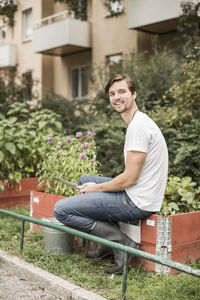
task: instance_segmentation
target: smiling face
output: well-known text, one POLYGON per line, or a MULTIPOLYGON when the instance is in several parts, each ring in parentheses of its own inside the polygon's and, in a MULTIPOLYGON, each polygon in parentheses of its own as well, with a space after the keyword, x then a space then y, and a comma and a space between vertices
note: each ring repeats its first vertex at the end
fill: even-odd
POLYGON ((108 93, 111 105, 115 111, 119 112, 120 114, 124 114, 124 113, 128 114, 130 113, 131 114, 135 107, 136 92, 131 93, 131 92, 128 87, 126 80, 122 80, 120 81, 115 81, 110 87, 108 93))

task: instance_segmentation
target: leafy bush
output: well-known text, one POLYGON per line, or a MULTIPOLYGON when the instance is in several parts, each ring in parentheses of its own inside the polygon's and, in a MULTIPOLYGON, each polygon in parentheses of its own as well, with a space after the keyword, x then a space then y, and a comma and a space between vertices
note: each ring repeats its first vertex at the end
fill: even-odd
POLYGON ((61 195, 65 195, 69 196, 74 195, 74 189, 70 187, 59 182, 55 182, 54 178, 57 177, 65 179, 77 183, 80 176, 87 174, 97 175, 97 169, 98 163, 96 159, 96 146, 94 141, 92 132, 88 131, 87 135, 83 136, 82 132, 77 132, 75 137, 54 136, 49 136, 46 142, 46 148, 42 155, 42 160, 39 166, 38 171, 39 181, 41 182, 42 186, 46 185, 45 191, 51 193, 61 195))
POLYGON ((179 60, 175 50, 164 47, 159 46, 158 42, 155 40, 152 54, 146 51, 141 53, 128 55, 123 59, 122 69, 117 70, 121 73, 129 76, 135 81, 137 89, 138 103, 139 107, 148 111, 148 110, 153 109, 156 102, 159 101, 159 105, 163 105, 162 94, 172 85, 174 80, 176 80, 179 75, 179 71, 180 67, 179 60))
POLYGON ((168 179, 165 192, 165 195, 160 213, 160 215, 169 215, 181 213, 191 212, 200 210, 200 185, 197 189, 196 185, 198 185, 194 182, 193 182, 191 177, 184 177, 182 178, 174 176, 169 176, 168 179))
POLYGON ((195 47, 191 53, 186 57, 185 62, 182 66, 180 80, 174 82, 170 89, 168 89, 163 97, 164 101, 164 105, 161 108, 158 104, 156 112, 152 111, 151 116, 159 126, 164 134, 168 145, 169 155, 169 163, 170 161, 169 170, 170 174, 181 176, 191 176, 195 182, 200 182, 200 163, 199 159, 200 151, 200 125, 199 121, 200 117, 200 96, 199 92, 200 84, 200 47, 195 47))
POLYGON ((36 99, 36 95, 32 93, 32 88, 35 83, 36 85, 36 81, 26 77, 31 75, 31 71, 25 72, 27 73, 22 74, 22 77, 18 76, 16 67, 12 67, 12 68, 8 70, 3 70, 3 68, 0 72, 0 114, 1 114, 5 115, 8 111, 10 108, 11 103, 15 104, 17 102, 22 103, 26 103, 27 108, 30 108, 31 104, 31 100, 36 99))
POLYGON ((18 182, 22 178, 34 176, 37 170, 37 164, 40 159, 45 137, 46 136, 56 131, 61 131, 61 123, 59 122, 60 116, 49 110, 44 110, 37 112, 29 112, 24 104, 15 102, 16 103, 10 106, 11 108, 5 116, 1 115, 0 126, 0 180, 14 180, 18 182), (18 117, 18 109, 20 108, 22 112, 21 117, 18 117))

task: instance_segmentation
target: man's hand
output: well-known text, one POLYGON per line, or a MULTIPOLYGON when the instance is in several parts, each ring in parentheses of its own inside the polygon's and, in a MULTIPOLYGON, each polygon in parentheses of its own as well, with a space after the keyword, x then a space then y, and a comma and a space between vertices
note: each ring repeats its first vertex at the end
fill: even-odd
POLYGON ((98 191, 97 188, 98 185, 96 183, 92 182, 87 182, 89 183, 84 183, 83 185, 79 187, 79 192, 80 194, 89 193, 96 192, 98 191))

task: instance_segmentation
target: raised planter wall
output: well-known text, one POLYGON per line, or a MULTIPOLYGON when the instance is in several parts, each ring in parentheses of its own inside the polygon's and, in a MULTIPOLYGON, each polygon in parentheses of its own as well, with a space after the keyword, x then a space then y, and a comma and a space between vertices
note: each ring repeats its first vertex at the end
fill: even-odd
MULTIPOLYGON (((200 257, 200 211, 196 212, 186 213, 164 217, 164 216, 154 215, 141 221, 141 250, 150 253, 182 263, 193 262, 200 257)), ((134 260, 138 263, 142 264, 144 269, 148 271, 154 271, 161 274, 175 274, 179 272, 170 268, 142 259, 138 258, 134 260)))
POLYGON ((18 206, 21 207, 29 207, 30 205, 30 191, 34 189, 35 190, 42 190, 42 188, 38 187, 38 179, 36 178, 25 178, 20 181, 20 183, 18 183, 14 182, 12 185, 6 186, 4 191, 0 193, 0 208, 5 208, 18 206))
MULTIPOLYGON (((64 196, 62 196, 35 191, 31 191, 29 200, 30 202, 30 216, 38 219, 45 218, 49 218, 54 217, 54 209, 55 203, 59 200, 64 198, 64 196)), ((31 222, 31 229, 33 230, 37 229, 41 229, 41 226, 36 224, 32 224, 31 222)))

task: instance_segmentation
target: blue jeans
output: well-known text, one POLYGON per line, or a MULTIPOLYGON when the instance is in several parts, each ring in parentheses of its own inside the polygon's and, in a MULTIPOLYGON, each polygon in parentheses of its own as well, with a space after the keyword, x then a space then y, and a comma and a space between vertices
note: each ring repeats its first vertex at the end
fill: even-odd
MULTIPOLYGON (((88 233, 96 221, 122 222, 129 223, 142 219, 152 214, 153 213, 142 210, 135 206, 124 190, 121 191, 113 192, 100 192, 81 194, 59 200, 55 205, 54 214, 57 220, 64 224, 68 226, 88 233)), ((112 178, 96 176, 91 176, 87 175, 80 178, 78 184, 81 185, 87 182, 91 182, 100 183, 112 180, 112 178)))

